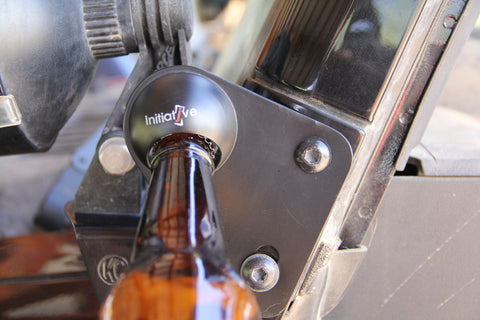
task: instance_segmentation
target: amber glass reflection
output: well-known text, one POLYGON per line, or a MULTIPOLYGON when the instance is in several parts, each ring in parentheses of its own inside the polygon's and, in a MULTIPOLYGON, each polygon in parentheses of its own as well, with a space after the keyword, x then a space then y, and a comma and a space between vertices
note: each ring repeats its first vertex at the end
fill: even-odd
POLYGON ((258 318, 258 309, 254 296, 240 284, 237 279, 229 275, 229 271, 217 269, 215 274, 206 274, 203 264, 203 259, 192 254, 185 254, 181 259, 193 259, 198 265, 192 268, 183 269, 183 273, 167 276, 161 272, 157 275, 155 262, 148 266, 146 270, 133 270, 114 288, 112 293, 107 299, 104 305, 103 319, 173 319, 177 320, 209 319, 213 320, 230 319, 241 320, 258 318))
POLYGON ((101 311, 101 319, 122 319, 229 320, 258 319, 258 306, 252 293, 245 287, 240 278, 226 264, 222 237, 220 231, 215 197, 212 182, 212 173, 213 163, 208 153, 201 147, 191 141, 178 141, 167 147, 154 161, 153 172, 135 250, 135 262, 130 271, 123 276, 107 298, 101 311))

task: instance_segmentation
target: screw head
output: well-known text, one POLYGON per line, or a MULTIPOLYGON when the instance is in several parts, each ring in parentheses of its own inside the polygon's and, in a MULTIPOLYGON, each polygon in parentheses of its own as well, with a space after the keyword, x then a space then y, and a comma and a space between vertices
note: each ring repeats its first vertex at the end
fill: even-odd
POLYGON ((330 150, 326 144, 318 137, 309 137, 302 142, 297 148, 295 154, 295 159, 298 166, 304 171, 308 173, 317 173, 325 169, 328 165, 330 161, 331 155, 330 150))
POLYGON ((132 158, 129 152, 124 139, 121 137, 115 136, 117 137, 112 137, 103 142, 99 150, 98 155, 100 163, 105 171, 109 174, 114 175, 123 175, 127 173, 134 167, 135 163, 132 158))
POLYGON ((256 253, 246 258, 241 267, 241 276, 248 286, 254 291, 259 292, 263 292, 271 290, 277 283, 279 279, 280 273, 278 265, 274 259, 268 255, 259 253, 256 253))

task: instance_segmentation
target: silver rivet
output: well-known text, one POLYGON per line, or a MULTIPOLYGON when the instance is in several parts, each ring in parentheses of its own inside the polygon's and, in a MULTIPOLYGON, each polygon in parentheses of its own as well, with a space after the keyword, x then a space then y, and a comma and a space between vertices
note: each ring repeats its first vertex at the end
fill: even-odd
POLYGON ((124 257, 116 255, 107 255, 102 258, 99 262, 97 266, 97 273, 99 277, 105 284, 110 285, 114 285, 117 281, 121 273, 125 270, 128 265, 128 261, 124 257))
POLYGON ((402 125, 407 125, 411 122, 413 118, 413 114, 409 112, 404 112, 399 116, 399 120, 402 125))
POLYGON ((449 15, 445 17, 444 20, 443 24, 444 28, 449 29, 453 29, 455 26, 457 22, 457 18, 455 16, 449 15))
POLYGON ((132 158, 125 143, 125 140, 121 137, 112 137, 103 142, 99 150, 98 156, 100 163, 105 171, 110 174, 115 175, 123 175, 130 171, 134 167, 135 163, 132 158))
POLYGON ((295 155, 295 159, 298 166, 304 171, 308 173, 317 173, 325 169, 328 165, 331 157, 330 150, 326 144, 319 138, 315 137, 309 137, 302 142, 297 148, 295 155))
POLYGON ((372 217, 373 213, 373 210, 369 207, 365 206, 358 208, 358 215, 362 218, 366 219, 372 217))
POLYGON ((271 290, 277 283, 279 279, 280 273, 278 265, 274 259, 268 255, 259 253, 248 256, 242 264, 240 273, 243 279, 252 290, 258 292, 263 292, 271 290))

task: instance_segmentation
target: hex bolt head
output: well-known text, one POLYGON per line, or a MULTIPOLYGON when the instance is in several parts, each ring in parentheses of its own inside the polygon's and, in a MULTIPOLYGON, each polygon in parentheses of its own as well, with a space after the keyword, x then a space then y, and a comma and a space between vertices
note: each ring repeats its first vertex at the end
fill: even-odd
POLYGON ((134 167, 135 163, 132 158, 129 152, 124 139, 118 136, 116 137, 112 137, 103 142, 99 150, 98 155, 99 161, 103 168, 108 174, 115 175, 123 175, 130 171, 134 167))
POLYGON ((280 271, 277 263, 273 258, 266 254, 256 253, 246 258, 242 264, 240 273, 243 279, 252 290, 258 292, 265 292, 270 290, 277 284, 280 275, 280 271))
POLYGON ((307 173, 317 173, 325 169, 328 165, 330 161, 331 155, 329 147, 320 138, 316 137, 309 137, 304 140, 297 148, 295 152, 295 159, 297 164, 301 169, 307 173))

